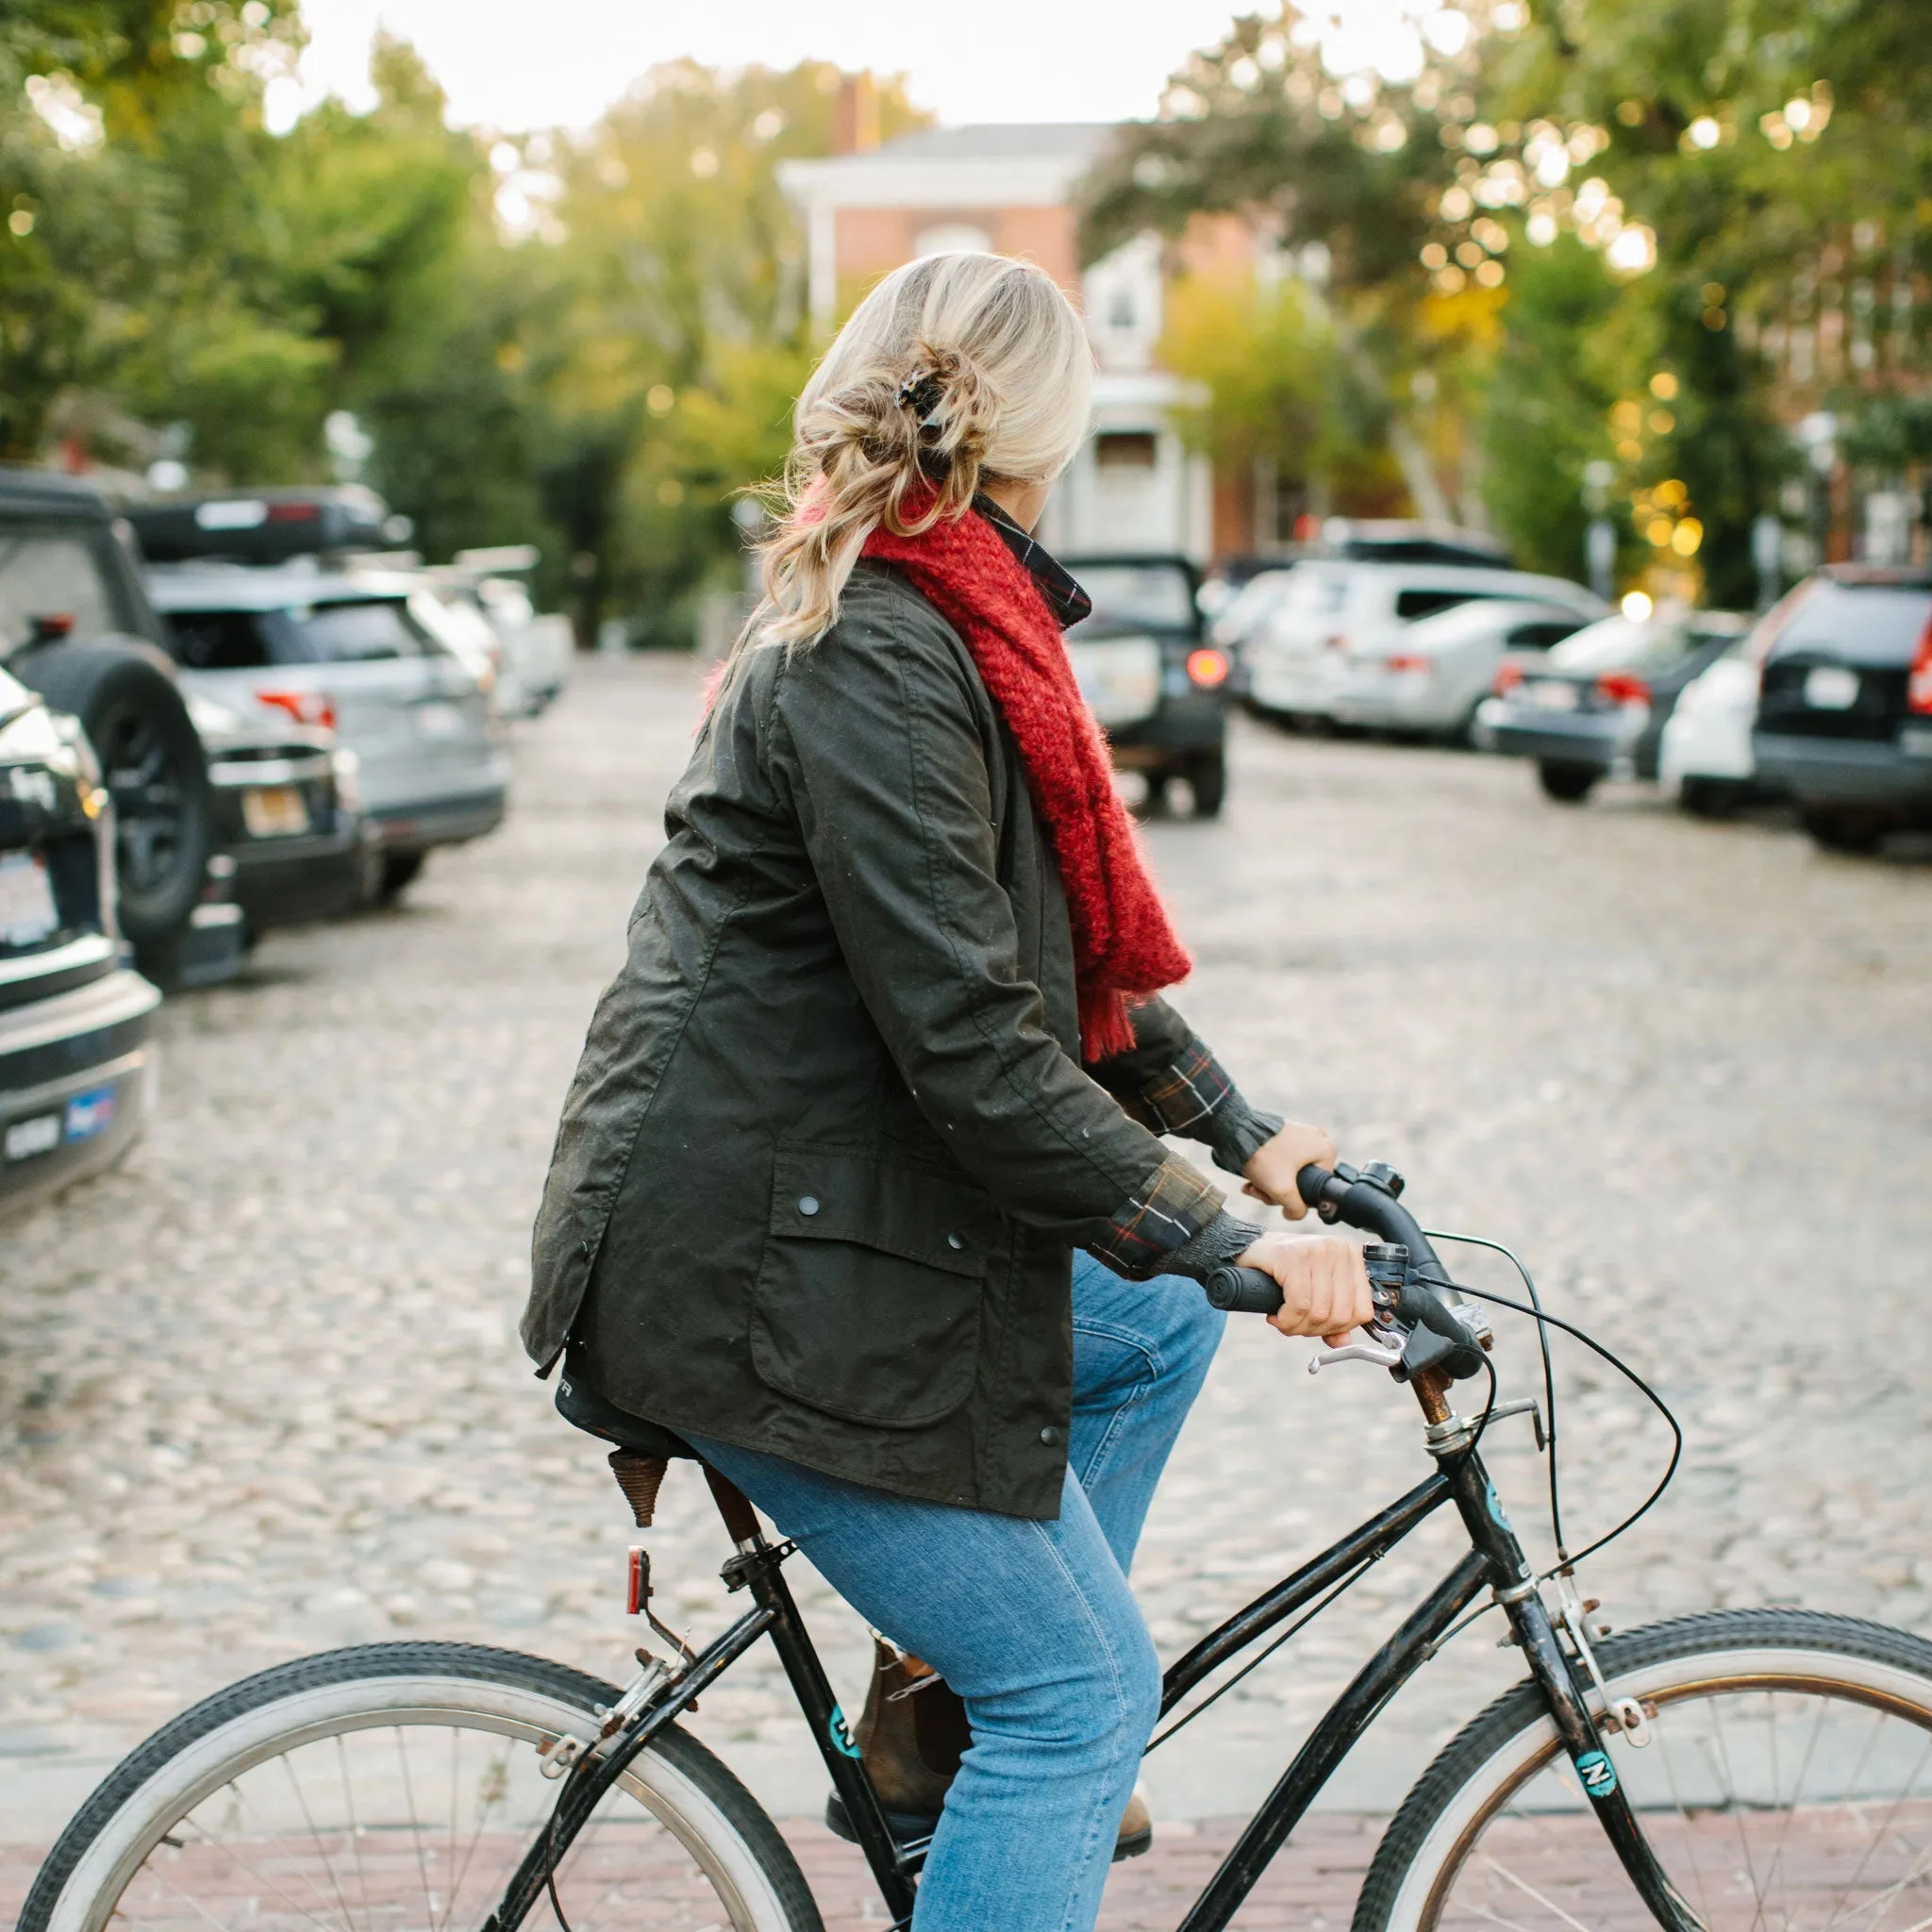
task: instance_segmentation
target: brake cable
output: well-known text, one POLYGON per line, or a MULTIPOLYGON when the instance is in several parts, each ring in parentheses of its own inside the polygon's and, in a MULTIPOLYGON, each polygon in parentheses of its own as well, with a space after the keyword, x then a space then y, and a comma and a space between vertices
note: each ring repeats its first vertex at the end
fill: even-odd
MULTIPOLYGON (((1532 1285, 1533 1306, 1457 1283, 1457 1291, 1535 1320, 1541 1337, 1546 1326, 1558 1328, 1582 1342, 1632 1384, 1662 1416, 1673 1436, 1673 1448, 1665 1471, 1642 1503, 1613 1528, 1572 1556, 1557 1542, 1558 1562, 1541 1574, 1539 1580, 1547 1580, 1570 1574, 1579 1564, 1623 1535, 1652 1508, 1674 1479, 1682 1458, 1684 1444, 1683 1429, 1667 1403, 1634 1369, 1580 1327, 1543 1309, 1532 1285)), ((1463 1241, 1493 1249, 1513 1261, 1527 1283, 1530 1277, 1510 1251, 1499 1244, 1477 1238, 1431 1231, 1428 1238, 1463 1241)), ((1550 1481, 1554 1500, 1558 1481, 1554 1414, 1550 1432, 1550 1481)), ((1553 1398, 1553 1383, 1546 1385, 1546 1399, 1553 1398)), ((1545 1341, 1546 1374, 1548 1357, 1545 1341)))

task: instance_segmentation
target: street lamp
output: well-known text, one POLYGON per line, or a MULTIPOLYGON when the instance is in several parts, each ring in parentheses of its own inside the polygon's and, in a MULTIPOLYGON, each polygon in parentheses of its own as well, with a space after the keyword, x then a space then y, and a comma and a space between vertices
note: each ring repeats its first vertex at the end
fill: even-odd
POLYGON ((1607 601, 1613 590, 1616 543, 1614 528, 1607 516, 1608 492, 1616 475, 1615 465, 1605 459, 1592 459, 1583 469, 1583 503, 1591 519, 1586 529, 1585 555, 1589 583, 1596 594, 1607 601))

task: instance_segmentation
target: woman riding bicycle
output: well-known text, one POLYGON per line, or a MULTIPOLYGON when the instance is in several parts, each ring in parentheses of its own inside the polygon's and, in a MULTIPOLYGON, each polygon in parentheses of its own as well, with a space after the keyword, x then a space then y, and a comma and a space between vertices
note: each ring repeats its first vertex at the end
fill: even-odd
POLYGON ((674 1430, 745 1492, 883 1636, 930 1663, 963 1698, 972 1741, 945 1800, 919 1888, 918 1932, 1090 1928, 1158 1703, 1159 1666, 1125 1579, 1152 1492, 1222 1330, 1195 1283, 1235 1257, 1281 1282, 1283 1334, 1336 1336, 1371 1316, 1359 1251, 1341 1241, 1255 1233, 1158 1135, 1186 1135, 1295 1219, 1297 1170, 1335 1157, 1326 1135, 1254 1110, 1159 992, 1189 970, 1142 861, 1059 637, 1086 599, 1029 533, 1087 428, 1091 351, 1072 305, 1040 268, 985 254, 927 257, 881 281, 837 337, 798 403, 787 511, 763 554, 765 590, 667 807, 668 837, 630 920, 627 962, 600 1001, 563 1116, 536 1231, 526 1346, 618 1407, 674 1430))

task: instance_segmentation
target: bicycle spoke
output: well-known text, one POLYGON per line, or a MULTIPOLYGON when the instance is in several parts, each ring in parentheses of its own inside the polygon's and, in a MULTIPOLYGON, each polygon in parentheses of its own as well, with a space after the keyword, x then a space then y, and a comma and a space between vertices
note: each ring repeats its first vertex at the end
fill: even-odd
POLYGON ((306 1795, 295 1774, 292 1758, 285 1754, 279 1760, 316 1847, 317 1853, 341 1912, 343 1927, 352 1927, 354 1923, 334 1867, 312 1817, 306 1795))
POLYGON ((1539 1891, 1517 1874, 1491 1855, 1486 1861, 1498 1874, 1576 1932, 1591 1932, 1590 1928, 1539 1891))
POLYGON ((425 1895, 426 1923, 433 1928, 436 1922, 436 1907, 422 1841, 419 1814, 408 1768, 408 1756, 402 1727, 398 1725, 391 1727, 395 1744, 418 1871, 425 1895))

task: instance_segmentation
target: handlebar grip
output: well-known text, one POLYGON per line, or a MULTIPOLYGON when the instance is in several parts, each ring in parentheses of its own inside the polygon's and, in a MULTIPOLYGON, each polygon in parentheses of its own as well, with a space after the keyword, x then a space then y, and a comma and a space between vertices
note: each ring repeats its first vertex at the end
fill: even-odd
POLYGON ((1272 1314, 1280 1308, 1284 1300, 1280 1284, 1268 1273, 1229 1262, 1213 1267, 1203 1286, 1208 1299, 1214 1307, 1228 1311, 1272 1314))
POLYGON ((1296 1189, 1303 1202, 1311 1212, 1319 1211, 1324 1190, 1337 1178, 1331 1172, 1313 1162, 1301 1167, 1296 1175, 1296 1189))

